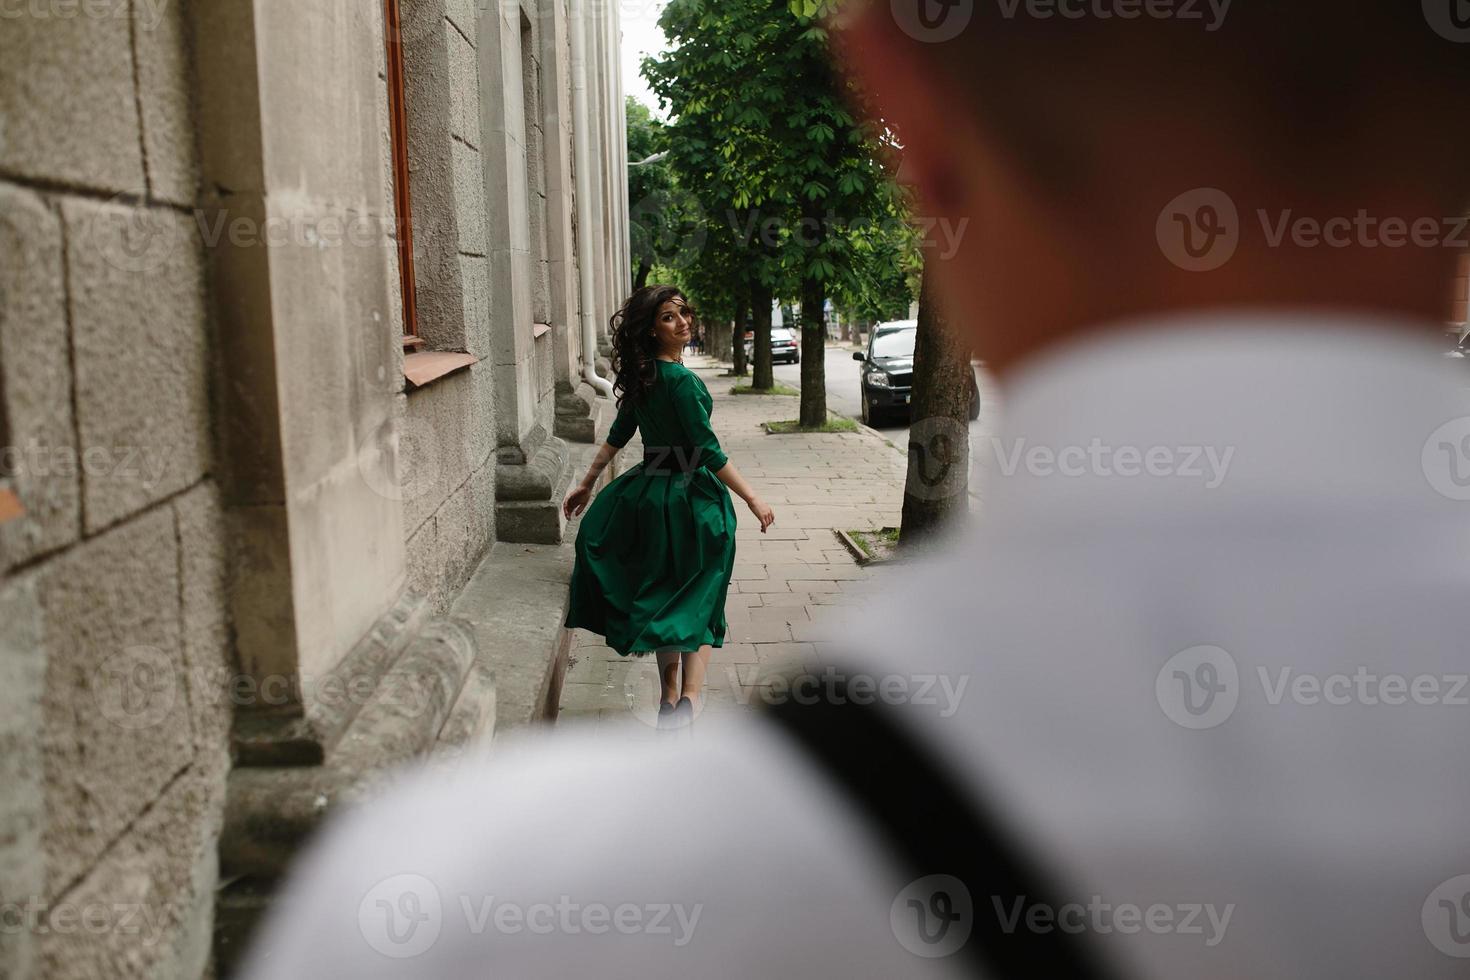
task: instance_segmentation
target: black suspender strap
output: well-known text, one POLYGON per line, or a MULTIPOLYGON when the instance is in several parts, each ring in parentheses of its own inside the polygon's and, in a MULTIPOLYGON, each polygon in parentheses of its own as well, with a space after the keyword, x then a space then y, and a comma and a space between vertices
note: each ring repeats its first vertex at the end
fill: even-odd
MULTIPOLYGON (((764 709, 770 720, 825 770, 899 860, 917 879, 933 875, 951 875, 967 889, 972 931, 953 954, 973 975, 992 978, 1039 977, 1049 980, 1102 980, 1115 978, 1076 923, 1058 923, 1058 894, 1000 821, 957 785, 939 759, 885 706, 866 696, 862 704, 838 690, 837 696, 782 700, 764 709), (1052 917, 1029 920, 1028 912, 1039 907, 1052 917), (1027 922, 1049 922, 1050 928, 1037 928, 1027 922)), ((928 901, 912 901, 914 915, 926 920, 919 928, 942 934, 944 919, 956 919, 957 895, 933 894, 928 901)))

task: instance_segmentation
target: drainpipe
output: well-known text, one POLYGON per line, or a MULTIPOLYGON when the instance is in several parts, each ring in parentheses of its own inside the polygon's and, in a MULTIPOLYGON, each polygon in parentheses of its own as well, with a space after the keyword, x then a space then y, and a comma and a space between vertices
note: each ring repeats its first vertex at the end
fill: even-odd
POLYGON ((583 379, 608 399, 614 398, 613 384, 596 373, 596 327, 591 307, 596 301, 592 266, 595 249, 592 239, 592 217, 586 210, 591 199, 590 164, 588 157, 589 121, 587 98, 588 82, 586 52, 586 0, 570 0, 571 26, 571 58, 574 160, 577 221, 576 243, 579 272, 579 303, 583 358, 583 379))

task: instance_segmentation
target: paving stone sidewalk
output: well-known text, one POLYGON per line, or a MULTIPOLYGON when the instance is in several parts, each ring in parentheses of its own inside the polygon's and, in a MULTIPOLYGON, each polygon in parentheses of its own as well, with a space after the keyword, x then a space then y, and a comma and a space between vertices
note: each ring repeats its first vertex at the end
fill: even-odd
MULTIPOLYGON (((729 626, 724 646, 713 650, 702 712, 752 711, 772 695, 774 674, 791 667, 820 668, 832 644, 832 624, 874 587, 883 570, 860 567, 833 532, 899 524, 906 468, 905 457, 874 430, 863 427, 852 433, 767 435, 761 422, 797 417, 798 398, 787 396, 730 394, 734 379, 719 376, 725 367, 711 358, 686 354, 685 363, 702 376, 715 402, 711 420, 725 453, 773 510, 777 519, 764 535, 745 502, 732 495, 738 524, 736 561, 725 612, 729 626)), ((617 725, 624 734, 653 736, 658 702, 656 669, 653 657, 623 658, 604 645, 600 635, 575 629, 570 662, 562 690, 560 718, 594 721, 598 726, 617 725)), ((642 457, 641 441, 635 437, 620 453, 617 462, 623 469, 642 457)))

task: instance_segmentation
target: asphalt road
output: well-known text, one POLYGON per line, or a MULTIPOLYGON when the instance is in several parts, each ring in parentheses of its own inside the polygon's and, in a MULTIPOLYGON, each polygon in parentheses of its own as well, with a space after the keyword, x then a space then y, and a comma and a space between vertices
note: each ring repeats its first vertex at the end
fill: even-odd
MULTIPOLYGON (((827 404, 829 409, 856 419, 861 419, 860 364, 852 359, 853 348, 848 347, 828 346, 825 353, 827 404)), ((994 423, 998 415, 999 399, 993 381, 981 366, 975 365, 975 372, 980 389, 982 406, 980 418, 970 423, 971 456, 974 460, 978 454, 989 454, 989 437, 994 431, 994 423)), ((909 422, 900 420, 874 427, 900 448, 908 446, 909 422)), ((778 364, 772 369, 777 380, 795 387, 800 387, 800 365, 778 364)))

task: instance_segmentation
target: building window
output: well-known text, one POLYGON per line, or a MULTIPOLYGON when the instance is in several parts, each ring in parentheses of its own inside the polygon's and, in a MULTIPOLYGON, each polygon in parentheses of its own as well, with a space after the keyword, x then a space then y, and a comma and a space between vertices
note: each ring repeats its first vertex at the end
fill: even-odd
MULTIPOLYGON (((421 329, 421 310, 435 311, 434 305, 422 306, 415 260, 415 243, 409 167, 410 148, 403 7, 414 3, 423 6, 409 9, 410 17, 436 15, 431 5, 435 0, 384 0, 384 30, 386 49, 386 83, 396 231, 403 306, 403 372, 410 392, 474 365, 480 359, 462 350, 444 350, 439 343, 428 349, 435 336, 442 336, 449 325, 438 321, 429 324, 428 338, 421 329)), ((428 37, 409 38, 407 42, 425 44, 442 43, 445 37, 431 33, 428 37)), ((433 215, 426 210, 419 217, 431 221, 433 215)), ((426 197, 430 209, 437 203, 426 197)), ((415 151, 432 149, 415 145, 415 151)))
POLYGON ((422 343, 418 330, 409 170, 408 130, 405 93, 401 0, 384 0, 388 105, 394 191, 394 208, 403 303, 404 345, 406 349, 417 349, 422 343))

